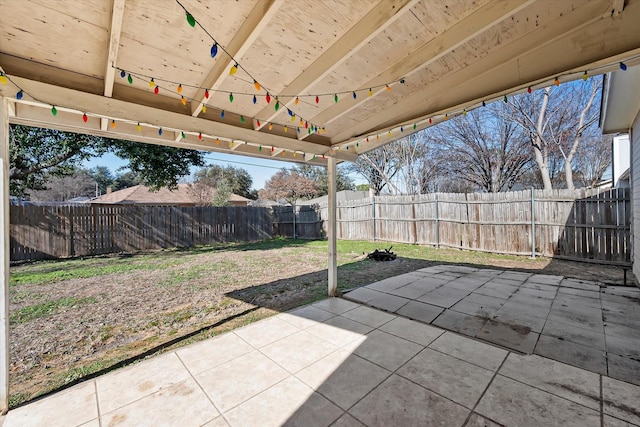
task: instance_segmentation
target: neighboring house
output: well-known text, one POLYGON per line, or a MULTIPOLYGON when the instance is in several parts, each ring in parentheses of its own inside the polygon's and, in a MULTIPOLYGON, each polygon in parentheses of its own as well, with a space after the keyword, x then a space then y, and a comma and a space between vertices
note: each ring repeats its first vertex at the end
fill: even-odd
POLYGON ((614 137, 612 141, 612 162, 603 174, 601 182, 597 186, 601 188, 609 188, 613 187, 622 188, 630 188, 630 164, 631 152, 629 134, 622 134, 614 137))
MULTIPOLYGON (((156 192, 143 185, 139 185, 112 192, 108 190, 107 193, 90 201, 91 204, 117 204, 119 205, 130 204, 152 206, 194 206, 198 205, 198 201, 191 190, 190 184, 178 184, 177 188, 173 190, 166 188, 162 188, 156 192)), ((230 201, 233 206, 247 206, 250 200, 237 194, 231 194, 230 201)))
POLYGON ((605 80, 601 116, 601 127, 604 134, 628 134, 631 147, 630 183, 632 190, 632 223, 633 271, 636 277, 640 277, 640 66, 629 66, 626 71, 617 71, 609 74, 605 80))
MULTIPOLYGON (((370 191, 365 191, 343 190, 336 193, 336 198, 337 202, 340 202, 352 200, 356 200, 364 198, 370 198, 370 191)), ((296 205, 309 205, 327 203, 328 201, 328 196, 326 195, 320 197, 308 200, 301 200, 297 201, 296 205)))

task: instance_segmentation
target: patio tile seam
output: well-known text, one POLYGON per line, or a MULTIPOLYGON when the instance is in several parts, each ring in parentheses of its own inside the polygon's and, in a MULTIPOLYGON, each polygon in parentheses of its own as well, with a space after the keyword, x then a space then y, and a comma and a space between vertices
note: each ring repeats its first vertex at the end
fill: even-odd
MULTIPOLYGON (((578 405, 589 410, 597 412, 599 411, 583 404, 559 395, 553 392, 539 387, 533 384, 530 384, 520 379, 512 377, 504 373, 498 372, 498 374, 513 381, 535 389, 542 392, 564 400, 572 404, 578 405)), ((585 369, 577 367, 573 365, 568 365, 600 376, 601 375, 585 369)), ((601 406, 602 405, 602 401, 601 397, 597 397, 598 400, 601 406)), ((546 359, 548 359, 543 356, 539 356, 546 359)), ((563 361, 559 363, 564 363, 563 361)))
MULTIPOLYGON (((510 352, 509 351, 503 359, 499 367, 494 371, 492 376, 490 380, 487 384, 482 392, 462 425, 466 425, 469 421, 472 414, 476 412, 477 407, 491 385, 493 383, 499 372, 502 368, 508 357, 510 352)), ((491 417, 479 414, 486 418, 491 419, 491 417)))
MULTIPOLYGON (((470 364, 478 368, 489 371, 495 372, 494 370, 490 369, 468 360, 463 359, 454 355, 450 354, 432 347, 431 346, 437 339, 436 337, 430 344, 425 347, 428 349, 439 353, 456 359, 470 364)), ((448 332, 457 334, 464 338, 473 340, 473 341, 477 342, 507 351, 507 356, 506 354, 504 358, 505 360, 509 353, 513 350, 508 350, 504 348, 488 343, 463 335, 461 335, 451 331, 448 332)))
POLYGON ((600 373, 599 378, 599 383, 600 403, 600 413, 601 427, 605 427, 604 424, 604 404, 603 383, 603 377, 600 373))
POLYGON ((102 427, 102 421, 101 417, 102 417, 100 406, 100 402, 98 392, 97 381, 94 379, 90 381, 92 381, 94 386, 96 402, 98 418, 97 417, 98 421, 99 427, 102 427))
MULTIPOLYGON (((180 362, 184 367, 186 369, 190 376, 198 386, 200 389, 204 394, 214 408, 218 413, 219 415, 218 416, 222 415, 222 411, 215 404, 209 395, 204 389, 196 377, 191 371, 182 359, 178 354, 177 351, 174 351, 180 362)), ((187 379, 183 381, 187 381, 190 379, 187 379)), ((207 422, 211 421, 212 420, 208 420, 207 422)), ((216 418, 218 417, 214 417, 214 419, 216 418)))

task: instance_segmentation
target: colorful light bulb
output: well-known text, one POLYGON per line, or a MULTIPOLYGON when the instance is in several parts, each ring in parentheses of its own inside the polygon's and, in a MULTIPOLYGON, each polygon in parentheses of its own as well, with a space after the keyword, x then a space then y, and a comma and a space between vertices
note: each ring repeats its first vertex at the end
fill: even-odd
POLYGON ((116 128, 116 124, 115 120, 112 120, 111 124, 111 128, 114 129, 116 128))
POLYGON ((207 88, 204 93, 205 98, 208 99, 209 97, 209 92, 207 88))
POLYGON ((203 136, 202 137, 202 133, 199 133, 198 138, 200 140, 202 140, 203 136))
POLYGON ((276 113, 279 110, 280 106, 279 100, 276 99, 276 102, 274 106, 276 113))
POLYGON ((429 118, 429 124, 432 124, 432 118, 429 118))
POLYGON ((268 128, 270 131, 273 129, 273 126, 270 122, 268 128))
POLYGON ((155 84, 154 78, 152 78, 149 83, 149 86, 151 89, 154 88, 155 84))
POLYGON ((558 85, 559 87, 560 83, 559 77, 556 77, 554 81, 554 83, 557 87, 558 85))
POLYGON ((16 95, 16 99, 19 100, 21 100, 23 97, 23 91, 21 90, 19 90, 16 95))
POLYGON ((159 128, 158 131, 158 135, 161 136, 162 136, 163 132, 162 128, 159 128))
POLYGON ((527 89, 527 92, 530 94, 532 91, 532 89, 530 85, 527 89))
POLYGON ((369 92, 369 96, 373 96, 373 92, 371 88, 370 87, 368 94, 369 92))
POLYGON ((402 134, 404 131, 404 129, 401 125, 400 130, 402 134))
POLYGON ((285 125, 283 129, 286 134, 288 131, 288 127, 285 125))
POLYGON ((315 99, 316 104, 318 104, 320 99, 319 100, 319 96, 316 96, 315 99))
POLYGON ((257 98, 254 94, 253 99, 253 104, 255 105, 257 102, 257 98))
POLYGON ((7 83, 7 78, 4 72, 0 72, 0 83, 4 85, 7 83))
POLYGON ((225 112, 223 109, 220 114, 220 116, 223 120, 225 116, 225 112))
POLYGON ((238 69, 238 65, 236 62, 230 69, 229 73, 232 77, 233 76, 237 73, 238 69))
POLYGON ((55 106, 52 106, 51 112, 53 116, 56 116, 57 114, 57 110, 55 106))
POLYGON ((417 126, 416 122, 415 124, 414 122, 413 129, 414 130, 416 130, 417 126))
POLYGON ((213 44, 210 50, 211 59, 212 58, 213 58, 217 55, 218 51, 218 46, 217 42, 213 44))
POLYGON ((122 78, 126 77, 126 73, 123 69, 122 71, 121 69, 120 76, 122 78))
POLYGON ((260 153, 262 151, 262 147, 260 144, 259 149, 260 153))
POLYGON ((186 105, 187 102, 185 97, 183 96, 181 96, 181 101, 182 105, 186 105))
POLYGON ((622 71, 626 71, 627 69, 627 65, 622 62, 620 62, 619 66, 622 71))
POLYGON ((207 106, 203 104, 202 107, 202 113, 206 113, 207 109, 207 106))
POLYGON ((503 99, 503 102, 507 103, 508 102, 508 98, 506 94, 503 99))
POLYGON ((584 82, 585 81, 587 80, 589 76, 587 71, 584 71, 582 78, 584 82))
POLYGON ((196 22, 194 17, 188 12, 186 12, 186 18, 188 23, 191 27, 195 27, 196 22))
POLYGON ((154 91, 155 94, 158 94, 159 92, 159 87, 157 86, 155 86, 154 91))
POLYGON ((233 93, 230 93, 229 96, 229 102, 232 103, 234 99, 233 93))
POLYGON ((177 88, 177 93, 180 94, 181 94, 183 89, 181 84, 179 84, 179 86, 177 88))
POLYGON ((339 100, 338 96, 336 93, 334 96, 334 101, 336 104, 339 100))
POLYGON ((267 104, 269 104, 271 100, 271 97, 269 93, 267 92, 266 96, 265 97, 267 104))
POLYGON ((136 127, 136 129, 139 133, 140 131, 141 133, 142 127, 139 122, 136 127))
POLYGON ((133 79, 131 75, 132 74, 128 74, 127 80, 129 84, 132 84, 133 83, 133 79))
POLYGON ((260 83, 255 80, 254 81, 254 86, 257 91, 260 91, 261 90, 261 86, 260 83))
POLYGON ((84 113, 82 117, 83 121, 86 123, 88 121, 88 117, 86 113, 84 113))
POLYGON ((390 92, 391 90, 391 88, 389 84, 387 84, 386 87, 386 91, 390 92))
POLYGON ((261 125, 261 124, 260 120, 256 120, 256 123, 259 128, 261 125))
POLYGON ((444 119, 446 121, 449 119, 448 114, 445 114, 444 119))
POLYGON ((297 96, 294 101, 294 104, 297 105, 299 104, 299 99, 297 96))
POLYGON ((186 139, 186 135, 184 131, 181 132, 181 137, 182 139, 186 139))
POLYGON ((295 114, 291 116, 291 122, 295 122, 296 118, 295 114))
POLYGON ((352 94, 353 99, 355 100, 357 97, 357 95, 355 91, 353 91, 352 94))

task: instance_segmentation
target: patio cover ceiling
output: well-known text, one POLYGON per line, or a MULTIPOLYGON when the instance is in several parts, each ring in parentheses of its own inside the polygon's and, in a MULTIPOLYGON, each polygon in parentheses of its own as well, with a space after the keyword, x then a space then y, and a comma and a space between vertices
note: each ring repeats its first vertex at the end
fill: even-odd
POLYGON ((326 155, 344 161, 451 116, 533 86, 549 85, 558 76, 561 81, 607 72, 624 62, 633 66, 640 54, 640 0, 457 0, 243 0, 237 1, 165 0, 0 0, 0 68, 9 79, 0 88, 0 95, 10 98, 9 122, 173 146, 324 164, 326 155), (195 18, 193 28, 186 18, 186 10, 195 18), (211 48, 215 42, 219 51, 212 59, 211 48), (238 63, 238 72, 230 76, 230 67, 238 63))

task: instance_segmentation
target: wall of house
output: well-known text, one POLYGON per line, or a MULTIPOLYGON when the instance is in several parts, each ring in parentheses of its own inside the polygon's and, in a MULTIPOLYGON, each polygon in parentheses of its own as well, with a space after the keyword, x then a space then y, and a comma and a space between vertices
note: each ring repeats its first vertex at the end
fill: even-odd
POLYGON ((631 225, 633 237, 633 272, 636 278, 640 278, 640 110, 636 115, 630 134, 632 156, 631 173, 632 201, 633 205, 632 210, 633 219, 631 225))
POLYGON ((628 134, 615 136, 613 139, 612 162, 612 174, 614 186, 619 188, 629 186, 620 180, 620 179, 630 166, 630 139, 628 134))

